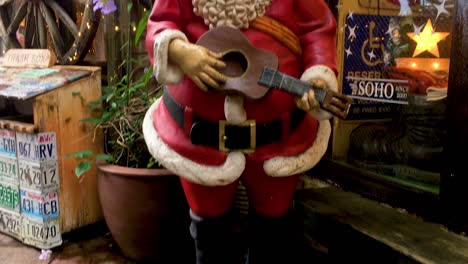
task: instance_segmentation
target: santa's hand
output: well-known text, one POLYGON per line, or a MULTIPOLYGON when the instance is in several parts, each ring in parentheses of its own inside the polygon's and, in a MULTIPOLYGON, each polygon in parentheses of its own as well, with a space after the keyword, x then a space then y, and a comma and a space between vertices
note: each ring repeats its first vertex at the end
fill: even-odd
MULTIPOLYGON (((295 99, 297 107, 304 110, 308 112, 313 111, 318 111, 320 107, 320 105, 315 95, 315 93, 313 89, 312 89, 307 92, 301 97, 296 97, 295 99)), ((316 79, 311 82, 314 86, 315 88, 324 89, 326 88, 326 85, 324 81, 316 79)))
POLYGON ((228 78, 217 70, 223 68, 227 65, 221 60, 222 55, 211 51, 199 45, 189 43, 179 39, 175 39, 170 42, 168 54, 170 61, 177 64, 188 77, 193 80, 196 85, 204 91, 208 91, 208 87, 219 88, 219 83, 224 83, 228 78))

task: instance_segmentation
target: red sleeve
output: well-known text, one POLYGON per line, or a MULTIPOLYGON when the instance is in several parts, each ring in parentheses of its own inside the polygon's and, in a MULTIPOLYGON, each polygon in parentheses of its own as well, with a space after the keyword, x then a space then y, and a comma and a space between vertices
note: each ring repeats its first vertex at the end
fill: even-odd
POLYGON ((146 37, 145 44, 146 48, 151 64, 154 64, 154 52, 153 47, 155 39, 159 33, 166 29, 170 29, 181 30, 182 24, 182 11, 178 0, 156 0, 153 6, 153 8, 148 21, 146 37))
POLYGON ((299 35, 303 51, 303 58, 304 68, 306 69, 316 65, 323 65, 332 69, 337 75, 337 67, 336 32, 337 26, 335 18, 330 10, 323 0, 300 0, 295 1, 299 30, 299 35))

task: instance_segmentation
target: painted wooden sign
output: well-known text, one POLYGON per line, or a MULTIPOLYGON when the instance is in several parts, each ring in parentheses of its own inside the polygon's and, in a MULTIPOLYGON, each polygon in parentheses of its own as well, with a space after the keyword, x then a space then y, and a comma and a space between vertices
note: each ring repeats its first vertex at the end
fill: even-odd
POLYGON ((0 96, 9 97, 25 100, 64 86, 76 80, 91 74, 91 72, 85 70, 69 69, 47 68, 42 69, 30 68, 6 68, 0 66, 0 96))
POLYGON ((8 67, 41 68, 46 68, 54 65, 56 61, 56 57, 54 53, 49 50, 45 49, 9 49, 5 54, 3 61, 3 66, 8 67))

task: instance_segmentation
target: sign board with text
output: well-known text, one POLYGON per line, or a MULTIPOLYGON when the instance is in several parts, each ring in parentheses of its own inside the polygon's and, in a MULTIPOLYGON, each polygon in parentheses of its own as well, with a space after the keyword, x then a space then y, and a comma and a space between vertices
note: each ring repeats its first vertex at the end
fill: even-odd
POLYGON ((46 220, 31 218, 25 216, 21 216, 22 231, 23 243, 37 247, 43 249, 49 249, 58 246, 62 244, 62 240, 60 228, 59 219, 58 218, 46 220))
POLYGON ((342 81, 343 93, 355 99, 347 118, 353 120, 390 118, 398 113, 399 105, 406 104, 410 84, 405 80, 389 78, 384 69, 395 62, 396 57, 410 56, 410 42, 404 35, 409 25, 408 19, 397 16, 384 16, 357 14, 347 15, 345 29, 343 68, 342 81), (395 28, 399 30, 400 39, 397 45, 392 33, 395 28))
POLYGON ((47 132, 34 134, 22 133, 17 132, 17 143, 18 159, 21 160, 39 161, 52 160, 57 160, 57 153, 56 136, 55 132, 47 132))
POLYGON ((0 232, 5 233, 14 237, 20 240, 22 240, 21 231, 21 218, 19 213, 4 209, 0 208, 0 232))

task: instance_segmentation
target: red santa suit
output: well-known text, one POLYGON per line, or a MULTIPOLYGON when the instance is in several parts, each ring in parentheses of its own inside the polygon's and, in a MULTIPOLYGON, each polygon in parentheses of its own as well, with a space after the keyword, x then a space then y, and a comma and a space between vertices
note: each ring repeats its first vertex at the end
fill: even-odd
POLYGON ((331 130, 329 113, 321 110, 307 114, 293 131, 289 131, 290 114, 297 109, 293 94, 278 90, 271 90, 261 100, 252 101, 202 90, 186 77, 178 66, 171 63, 168 57, 169 42, 176 38, 193 43, 212 26, 227 25, 239 28, 254 46, 275 53, 279 60, 278 70, 282 72, 305 81, 322 79, 330 89, 337 91, 336 68, 336 21, 323 0, 286 0, 230 1, 252 3, 227 8, 221 12, 203 4, 205 0, 156 0, 148 22, 146 45, 158 81, 166 86, 167 91, 178 105, 184 109, 184 128, 175 122, 162 99, 157 101, 147 113, 143 127, 146 142, 152 155, 165 167, 180 176, 190 207, 197 215, 205 217, 217 217, 231 207, 237 185, 237 180, 241 179, 247 190, 251 205, 262 215, 279 216, 287 212, 295 190, 299 174, 313 167, 322 157, 326 151, 331 130), (202 119, 214 123, 225 120, 236 125, 246 120, 255 120, 257 126, 277 120, 282 124, 281 139, 256 147, 254 153, 246 154, 239 151, 223 152, 216 147, 204 145, 193 145, 190 139, 190 129, 194 119, 202 119), (303 55, 298 56, 271 35, 248 27, 250 22, 262 14, 272 18, 286 26, 299 37, 303 55))

